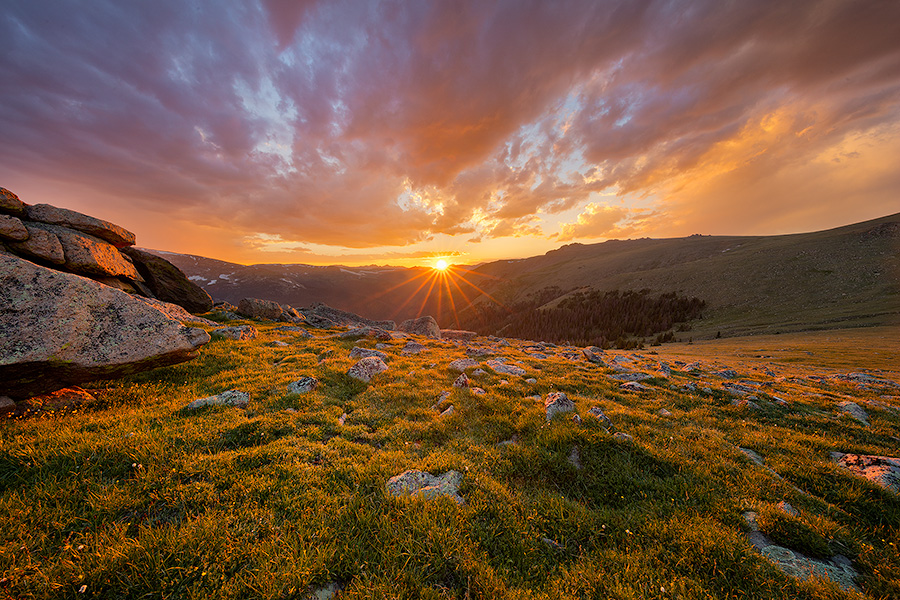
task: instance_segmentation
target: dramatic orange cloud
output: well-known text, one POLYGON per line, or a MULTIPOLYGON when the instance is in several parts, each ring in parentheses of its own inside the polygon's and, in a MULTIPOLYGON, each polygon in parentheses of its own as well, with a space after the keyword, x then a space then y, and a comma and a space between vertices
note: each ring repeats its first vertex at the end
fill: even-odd
POLYGON ((565 0, 524 4, 515 0, 476 0, 411 2, 284 0, 128 3, 98 0, 89 5, 13 0, 0 17, 0 127, 0 183, 31 203, 47 202, 108 218, 136 231, 140 245, 243 262, 378 263, 410 264, 449 251, 468 263, 544 252, 566 241, 702 233, 764 234, 830 227, 899 210, 900 46, 895 42, 900 3, 887 1, 817 0, 723 3, 712 0, 565 0))

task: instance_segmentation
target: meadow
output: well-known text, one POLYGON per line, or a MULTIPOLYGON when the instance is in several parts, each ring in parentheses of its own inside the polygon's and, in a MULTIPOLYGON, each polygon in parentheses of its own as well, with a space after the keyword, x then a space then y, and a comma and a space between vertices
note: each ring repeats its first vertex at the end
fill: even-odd
POLYGON ((253 323, 261 335, 250 341, 212 340, 195 361, 85 387, 96 399, 77 406, 51 407, 0 424, 0 598, 305 598, 309 597, 362 598, 659 598, 823 599, 900 597, 900 497, 841 468, 830 459, 830 451, 899 456, 900 392, 826 377, 866 369, 897 382, 897 365, 884 329, 828 332, 835 340, 798 334, 608 352, 603 359, 646 370, 664 360, 672 372, 653 371, 641 393, 621 389, 616 370, 576 357, 581 350, 480 337, 470 344, 491 353, 466 373, 486 394, 451 386, 458 375, 448 364, 467 355, 465 344, 416 338, 426 349, 414 356, 401 354, 406 338, 383 343, 389 369, 366 384, 348 376, 353 346, 375 348, 374 338, 341 339, 338 330, 310 330, 313 338, 278 330, 278 323, 253 323), (756 512, 760 529, 779 544, 815 558, 847 556, 857 573, 854 592, 821 578, 792 579, 752 547, 745 512, 756 512), (386 480, 408 469, 463 472, 462 505, 447 498, 394 497, 385 492, 386 480), (737 401, 711 370, 731 367, 739 380, 761 381, 753 409, 737 401), (184 408, 190 401, 232 388, 250 393, 250 407, 184 408), (542 398, 553 390, 567 393, 583 423, 564 413, 546 422, 542 398), (837 410, 836 403, 851 397, 869 412, 868 426, 837 410), (306 394, 289 394, 286 386, 304 375, 319 379, 319 388, 306 394), (525 376, 503 375, 483 365, 490 357, 523 367, 525 376), (599 406, 614 424, 609 431, 588 410, 599 406), (741 447, 764 457, 766 469, 752 463, 741 447), (794 516, 777 509, 783 500, 798 510, 794 516), (434 408, 444 390, 451 392, 440 408, 434 408), (698 360, 701 370, 679 368, 698 360))

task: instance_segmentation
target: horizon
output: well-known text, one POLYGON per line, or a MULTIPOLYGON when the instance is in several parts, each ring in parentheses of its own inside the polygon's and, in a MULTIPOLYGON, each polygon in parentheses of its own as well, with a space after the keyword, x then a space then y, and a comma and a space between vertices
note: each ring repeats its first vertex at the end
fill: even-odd
POLYGON ((135 232, 139 246, 245 264, 430 266, 439 259, 468 265, 540 255, 570 243, 595 244, 611 239, 687 237, 691 234, 753 236, 819 231, 896 214, 900 180, 900 54, 892 25, 900 20, 900 3, 758 2, 726 8, 710 1, 574 1, 522 7, 515 2, 389 4, 359 0, 202 3, 192 8, 173 0, 150 5, 13 0, 0 19, 0 72, 6 84, 0 98, 5 143, 0 148, 0 184, 29 204, 46 203, 103 218, 135 232))

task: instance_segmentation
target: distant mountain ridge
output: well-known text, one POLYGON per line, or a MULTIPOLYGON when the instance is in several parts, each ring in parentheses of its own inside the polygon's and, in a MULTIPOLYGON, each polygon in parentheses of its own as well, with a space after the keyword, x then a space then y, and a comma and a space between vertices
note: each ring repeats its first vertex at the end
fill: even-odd
POLYGON ((239 265, 202 257, 159 252, 218 300, 236 302, 245 297, 261 297, 301 307, 318 301, 372 318, 401 320, 432 313, 443 327, 484 328, 474 307, 492 303, 509 308, 553 287, 560 289, 543 307, 549 310, 576 291, 648 290, 658 294, 674 292, 706 301, 703 319, 692 322, 692 338, 780 332, 900 323, 900 213, 820 232, 772 236, 697 236, 663 239, 613 240, 596 244, 571 244, 539 256, 481 264, 472 270, 458 269, 450 274, 455 285, 438 278, 428 283, 434 272, 429 268, 316 266, 304 265, 239 265))

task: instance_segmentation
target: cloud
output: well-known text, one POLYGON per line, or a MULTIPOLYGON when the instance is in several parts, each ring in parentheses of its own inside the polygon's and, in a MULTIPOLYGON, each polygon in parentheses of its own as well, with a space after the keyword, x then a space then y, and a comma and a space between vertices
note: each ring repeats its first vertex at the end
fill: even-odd
POLYGON ((829 213, 851 221, 874 216, 899 189, 883 163, 900 157, 890 138, 900 120, 900 53, 891 24, 900 21, 900 3, 819 0, 722 3, 711 0, 574 0, 524 4, 515 0, 399 3, 356 0, 184 3, 176 0, 142 3, 13 0, 0 17, 0 128, 0 177, 33 191, 30 202, 56 202, 76 209, 106 197, 124 214, 162 213, 166 219, 134 219, 150 238, 167 226, 200 235, 207 227, 238 240, 258 235, 276 236, 293 245, 319 244, 342 248, 408 247, 415 251, 439 234, 478 240, 517 235, 546 239, 551 215, 581 213, 577 220, 559 228, 559 241, 616 233, 653 234, 718 226, 798 229, 810 215, 829 213), (617 193, 627 215, 610 224, 614 213, 593 203, 596 192, 617 193), (847 205, 844 198, 865 195, 871 200, 847 205))
POLYGON ((583 212, 579 214, 575 223, 566 224, 562 225, 558 241, 563 242, 586 238, 614 237, 612 233, 616 230, 616 225, 630 214, 626 208, 608 206, 589 203, 583 212))

